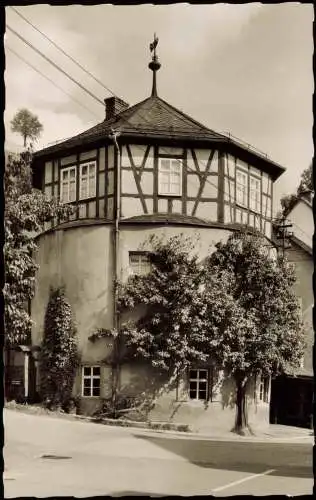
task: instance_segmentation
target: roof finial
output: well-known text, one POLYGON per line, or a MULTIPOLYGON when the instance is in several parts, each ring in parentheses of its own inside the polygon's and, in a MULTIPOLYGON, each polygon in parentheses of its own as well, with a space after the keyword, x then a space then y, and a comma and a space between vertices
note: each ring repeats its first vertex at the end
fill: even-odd
POLYGON ((152 61, 148 64, 149 68, 153 71, 153 81, 152 92, 151 96, 157 96, 156 77, 156 71, 160 70, 161 65, 158 60, 158 56, 156 54, 156 48, 159 40, 156 36, 156 34, 154 34, 154 40, 150 45, 150 51, 153 52, 152 61))

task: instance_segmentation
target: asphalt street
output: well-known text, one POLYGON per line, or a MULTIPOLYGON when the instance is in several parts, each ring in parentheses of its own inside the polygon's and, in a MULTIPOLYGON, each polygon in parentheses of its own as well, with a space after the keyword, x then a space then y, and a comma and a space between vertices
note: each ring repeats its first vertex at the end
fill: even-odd
POLYGON ((9 410, 4 410, 5 442, 4 455, 5 465, 4 482, 5 498, 32 496, 37 497, 66 496, 84 497, 102 495, 118 496, 133 495, 155 495, 159 496, 178 495, 212 495, 219 496, 242 495, 311 495, 313 490, 313 481, 312 459, 313 445, 311 440, 299 442, 256 442, 239 440, 229 441, 160 434, 127 428, 118 428, 45 416, 37 416, 9 410))

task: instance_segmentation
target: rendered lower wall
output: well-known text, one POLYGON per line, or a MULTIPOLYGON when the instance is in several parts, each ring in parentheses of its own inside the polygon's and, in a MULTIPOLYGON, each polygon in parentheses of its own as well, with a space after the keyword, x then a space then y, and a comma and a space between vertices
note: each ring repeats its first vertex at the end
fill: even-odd
MULTIPOLYGON (((103 339, 92 342, 88 338, 98 328, 112 328, 113 322, 113 229, 110 225, 100 224, 96 225, 75 227, 44 234, 40 237, 37 261, 39 265, 36 293, 32 303, 32 317, 35 323, 32 333, 32 343, 38 346, 42 343, 45 312, 47 307, 50 287, 65 286, 66 295, 71 305, 78 332, 78 343, 82 365, 101 365, 101 397, 82 397, 82 371, 78 370, 74 388, 74 395, 80 396, 80 412, 91 415, 102 405, 102 400, 111 396, 111 369, 104 361, 111 348, 109 340, 103 339)), ((163 392, 150 416, 150 419, 188 423, 194 428, 204 429, 218 427, 227 428, 232 427, 235 415, 234 403, 230 404, 225 394, 206 405, 202 402, 189 401, 182 393, 186 392, 179 388, 163 392)), ((215 249, 215 244, 221 240, 226 241, 230 233, 228 229, 161 226, 121 226, 120 233, 120 253, 121 279, 126 279, 129 272, 129 251, 139 250, 152 234, 168 238, 182 233, 186 236, 191 236, 196 242, 196 251, 202 260, 211 251, 215 249)), ((143 390, 155 392, 162 383, 161 379, 157 381, 148 367, 134 366, 123 366, 121 373, 121 394, 139 395, 143 390)), ((249 392, 249 420, 258 424, 268 423, 268 403, 255 404, 253 397, 253 389, 249 392)), ((226 386, 227 394, 230 389, 226 386)))
MULTIPOLYGON (((121 376, 120 393, 125 395, 136 396, 142 393, 155 398, 156 402, 154 407, 149 414, 149 420, 154 421, 172 422, 184 424, 189 424, 191 429, 198 432, 207 432, 218 429, 232 430, 235 422, 235 382, 230 378, 224 378, 218 386, 210 401, 189 400, 187 377, 183 376, 170 387, 166 378, 158 375, 146 365, 134 365, 124 365, 121 370, 121 376)), ((258 397, 258 384, 253 379, 249 384, 247 395, 247 403, 249 424, 254 428, 262 427, 269 425, 269 403, 260 401, 258 397)))

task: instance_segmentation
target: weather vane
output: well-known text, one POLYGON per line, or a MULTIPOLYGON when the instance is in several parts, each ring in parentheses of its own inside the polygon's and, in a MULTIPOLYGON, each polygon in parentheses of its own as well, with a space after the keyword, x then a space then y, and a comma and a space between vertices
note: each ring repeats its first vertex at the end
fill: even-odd
POLYGON ((159 38, 158 40, 158 36, 157 38, 155 33, 154 36, 154 41, 150 43, 150 52, 154 52, 153 57, 154 60, 156 57, 156 48, 158 44, 159 38))
POLYGON ((149 44, 150 52, 153 52, 152 61, 151 60, 148 66, 153 71, 153 75, 152 96, 157 96, 157 95, 156 72, 160 69, 161 65, 156 54, 156 49, 158 42, 158 38, 155 33, 154 35, 154 39, 152 43, 149 44))

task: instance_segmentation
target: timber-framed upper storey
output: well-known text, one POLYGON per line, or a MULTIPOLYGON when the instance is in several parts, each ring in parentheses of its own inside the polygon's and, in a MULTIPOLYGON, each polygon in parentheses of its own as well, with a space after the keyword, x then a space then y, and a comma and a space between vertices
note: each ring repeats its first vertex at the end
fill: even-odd
POLYGON ((64 202, 71 203, 75 209, 69 220, 102 219, 113 221, 117 213, 117 200, 120 200, 120 220, 143 215, 156 215, 168 217, 176 215, 212 223, 247 225, 258 230, 270 238, 271 232, 273 193, 273 183, 284 170, 265 156, 203 126, 158 97, 150 97, 141 103, 126 109, 77 137, 35 153, 33 166, 34 184, 50 196, 55 196, 64 202), (112 130, 119 130, 118 149, 111 139, 112 130))

